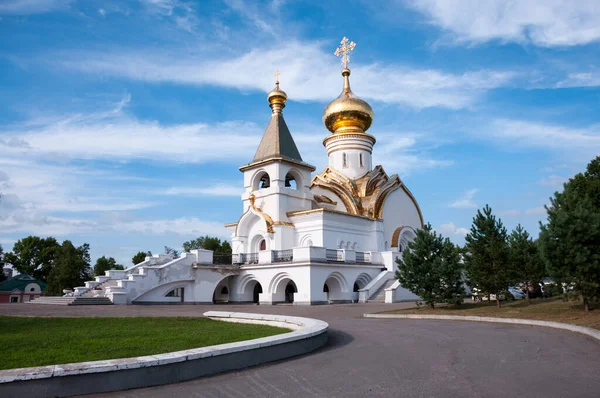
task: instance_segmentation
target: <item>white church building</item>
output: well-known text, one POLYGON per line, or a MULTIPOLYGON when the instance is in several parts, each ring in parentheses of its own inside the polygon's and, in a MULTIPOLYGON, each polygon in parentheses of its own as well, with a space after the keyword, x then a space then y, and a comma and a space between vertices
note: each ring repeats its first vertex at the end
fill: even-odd
POLYGON ((345 37, 335 54, 343 58, 343 92, 324 109, 323 121, 329 133, 325 133, 323 142, 328 158, 328 166, 320 172, 303 160, 284 118, 283 112, 288 96, 280 89, 278 81, 267 97, 272 114, 252 161, 240 167, 244 180, 241 215, 225 226, 231 232, 232 264, 218 265, 211 251, 195 250, 175 258, 165 255, 155 255, 124 271, 112 270, 81 287, 75 289, 75 294, 84 297, 108 297, 114 304, 187 303, 205 303, 316 304, 376 301, 393 302, 418 299, 412 293, 401 287, 395 279, 396 262, 417 230, 423 226, 423 217, 415 198, 396 174, 390 175, 379 165, 373 165, 372 156, 377 138, 367 132, 373 121, 373 110, 369 104, 355 95, 350 88, 350 72, 347 53, 355 47, 345 37))

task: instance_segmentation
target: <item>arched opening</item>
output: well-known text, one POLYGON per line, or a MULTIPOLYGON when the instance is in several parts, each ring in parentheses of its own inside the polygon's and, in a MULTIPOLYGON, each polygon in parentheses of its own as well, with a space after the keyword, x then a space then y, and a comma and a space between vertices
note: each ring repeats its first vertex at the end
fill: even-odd
POLYGON ((358 292, 360 288, 358 284, 358 283, 355 282, 353 286, 353 292, 358 292))
POLYGON ((267 240, 264 239, 260 240, 259 245, 259 246, 258 250, 261 251, 265 251, 266 249, 266 241, 267 240))
POLYGON ((416 235, 412 228, 404 228, 399 238, 398 247, 399 252, 403 252, 404 251, 408 248, 408 244, 413 241, 416 237, 416 235))
POLYGON ((168 292, 165 296, 166 297, 168 297, 179 298, 179 302, 184 302, 184 288, 182 287, 178 287, 168 292))
POLYGON ((348 289, 346 281, 343 275, 338 272, 334 272, 328 276, 324 283, 323 292, 327 293, 327 301, 331 303, 331 302, 335 302, 348 301, 348 289))
POLYGON ((362 169, 364 167, 363 160, 363 155, 361 152, 359 155, 359 165, 362 169))
POLYGON ((312 239, 311 241, 310 239, 306 241, 306 245, 305 246, 309 247, 313 246, 313 244, 312 239))
POLYGON ((344 249, 345 247, 345 241, 341 240, 343 241, 340 241, 339 246, 338 248, 340 249, 344 249))
POLYGON ((346 168, 348 167, 347 158, 347 154, 345 153, 343 153, 343 167, 346 168))
POLYGON ((287 303, 293 303, 294 301, 294 293, 297 293, 297 288, 295 284, 291 279, 287 284, 285 288, 285 298, 284 302, 287 303))
POLYGON ((365 273, 360 273, 362 274, 359 274, 354 283, 353 288, 353 296, 352 300, 354 301, 358 301, 359 299, 359 290, 364 288, 371 282, 372 278, 369 274, 365 273))
POLYGON ((287 174, 285 178, 285 187, 288 188, 294 189, 298 189, 297 184, 297 182, 295 176, 291 173, 287 173, 287 174))
POLYGON ((253 303, 259 303, 259 294, 263 293, 263 291, 262 287, 260 283, 256 282, 253 289, 253 303))
POLYGON ((254 179, 253 184, 253 191, 254 191, 271 187, 270 186, 270 179, 269 174, 265 171, 263 171, 256 175, 254 179))
POLYGON ((213 304, 220 304, 229 302, 229 296, 230 298, 229 289, 229 283, 232 277, 227 277, 220 281, 216 287, 213 294, 213 304))

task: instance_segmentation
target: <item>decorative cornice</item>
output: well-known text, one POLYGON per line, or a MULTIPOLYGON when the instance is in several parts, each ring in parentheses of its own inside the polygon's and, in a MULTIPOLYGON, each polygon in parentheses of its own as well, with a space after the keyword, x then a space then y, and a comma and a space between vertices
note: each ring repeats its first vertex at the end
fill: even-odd
POLYGON ((398 247, 398 243, 401 232, 406 228, 412 230, 416 233, 412 227, 408 226, 402 226, 397 228, 396 229, 392 236, 392 242, 391 247, 398 247))
POLYGON ((333 205, 337 205, 337 202, 324 195, 314 195, 315 201, 319 203, 324 203, 333 205))
POLYGON ((294 224, 289 222, 277 221, 276 220, 273 224, 273 225, 280 226, 290 227, 294 227, 294 224))
POLYGON ((250 163, 246 165, 240 167, 239 170, 243 172, 250 169, 262 166, 269 163, 278 162, 288 163, 293 165, 302 167, 307 169, 311 171, 311 172, 316 170, 315 167, 307 163, 298 161, 284 157, 272 157, 267 159, 266 159, 255 162, 250 163))
POLYGON ((224 227, 229 228, 227 227, 232 227, 237 226, 238 222, 233 222, 235 223, 230 223, 224 224, 224 227))
POLYGON ((287 212, 286 215, 291 218, 292 217, 320 213, 328 213, 337 214, 359 218, 374 221, 384 221, 381 219, 376 219, 366 216, 359 215, 341 211, 331 209, 320 208, 314 209, 301 211, 297 211, 287 212))
POLYGON ((371 141, 371 145, 375 145, 376 141, 375 137, 369 134, 355 131, 355 132, 336 133, 328 136, 323 140, 323 145, 325 146, 331 141, 340 140, 348 138, 358 138, 365 139, 371 141))

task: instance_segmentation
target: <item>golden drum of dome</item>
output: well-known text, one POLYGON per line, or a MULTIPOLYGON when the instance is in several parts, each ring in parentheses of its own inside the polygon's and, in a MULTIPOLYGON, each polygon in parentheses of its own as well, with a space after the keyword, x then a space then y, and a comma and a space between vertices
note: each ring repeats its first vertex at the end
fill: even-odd
POLYGON ((346 68, 341 72, 344 77, 344 88, 340 96, 329 104, 325 109, 323 115, 323 122, 328 130, 333 133, 345 131, 356 130, 366 131, 371 125, 373 120, 374 114, 370 104, 354 95, 350 88, 349 81, 350 70, 346 68))

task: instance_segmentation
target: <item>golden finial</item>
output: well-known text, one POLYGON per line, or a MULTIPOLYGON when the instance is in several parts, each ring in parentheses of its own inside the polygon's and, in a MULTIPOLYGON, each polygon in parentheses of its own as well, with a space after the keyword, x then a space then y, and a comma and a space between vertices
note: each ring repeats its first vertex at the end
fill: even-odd
POLYGON ((274 75, 276 79, 276 85, 274 89, 269 93, 267 98, 274 115, 280 113, 285 106, 285 102, 287 101, 287 94, 279 88, 279 77, 280 73, 277 69, 274 75))
POLYGON ((349 57, 348 53, 354 50, 356 44, 345 37, 340 41, 340 45, 333 54, 342 58, 343 67, 342 71, 342 75, 344 79, 344 84, 342 92, 339 97, 330 103, 325 109, 323 116, 323 121, 327 128, 334 134, 349 133, 354 133, 365 134, 372 122, 373 118, 373 112, 371 106, 366 102, 358 97, 351 91, 349 79, 350 71, 348 67, 349 57))
POLYGON ((350 60, 348 53, 352 51, 355 48, 356 44, 348 39, 349 38, 345 37, 340 41, 340 47, 338 47, 334 53, 335 56, 341 56, 342 62, 344 69, 348 69, 348 64, 350 60))

